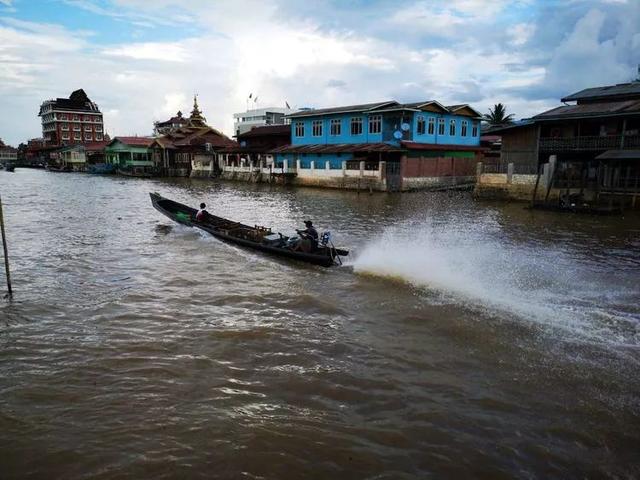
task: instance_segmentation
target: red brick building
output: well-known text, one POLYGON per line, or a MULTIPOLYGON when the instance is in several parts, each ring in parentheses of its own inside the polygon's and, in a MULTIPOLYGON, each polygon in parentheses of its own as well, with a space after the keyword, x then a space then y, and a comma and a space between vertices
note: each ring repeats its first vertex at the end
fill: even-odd
POLYGON ((45 101, 41 104, 39 115, 42 121, 43 138, 47 146, 62 146, 72 144, 80 144, 105 141, 103 116, 96 103, 92 102, 83 90, 79 89, 73 92, 69 98, 60 98, 45 101))

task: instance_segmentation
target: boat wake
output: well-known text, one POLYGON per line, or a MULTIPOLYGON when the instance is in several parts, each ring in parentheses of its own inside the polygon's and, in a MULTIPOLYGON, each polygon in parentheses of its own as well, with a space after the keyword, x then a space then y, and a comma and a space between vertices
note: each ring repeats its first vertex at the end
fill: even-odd
POLYGON ((386 230, 382 236, 365 246, 353 263, 355 274, 374 275, 408 283, 430 293, 440 301, 463 304, 467 307, 488 310, 491 314, 517 318, 554 328, 561 328, 583 338, 599 342, 603 341, 635 346, 640 345, 640 320, 637 312, 617 308, 616 305, 629 305, 629 299, 639 295, 626 285, 610 285, 611 279, 599 275, 594 266, 582 263, 570 253, 546 244, 523 241, 516 244, 505 239, 499 225, 483 223, 470 225, 423 223, 397 226, 386 230))

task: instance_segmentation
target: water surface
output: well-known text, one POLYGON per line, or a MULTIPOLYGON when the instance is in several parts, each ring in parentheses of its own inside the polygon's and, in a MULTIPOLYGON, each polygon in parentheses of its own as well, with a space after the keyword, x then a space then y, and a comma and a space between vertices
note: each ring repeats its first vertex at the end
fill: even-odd
POLYGON ((631 214, 611 219, 525 211, 521 205, 475 203, 468 194, 427 193, 358 195, 350 192, 220 183, 203 180, 141 180, 17 169, 15 174, 0 172, 0 190, 5 208, 15 299, 0 303, 0 478, 239 478, 264 479, 389 478, 634 478, 640 476, 638 449, 640 442, 640 218, 631 214), (335 243, 350 248, 353 254, 344 268, 326 269, 268 257, 221 243, 205 234, 173 223, 150 207, 149 190, 192 205, 206 201, 211 212, 251 224, 261 223, 289 233, 309 217, 321 229, 331 228, 335 243))

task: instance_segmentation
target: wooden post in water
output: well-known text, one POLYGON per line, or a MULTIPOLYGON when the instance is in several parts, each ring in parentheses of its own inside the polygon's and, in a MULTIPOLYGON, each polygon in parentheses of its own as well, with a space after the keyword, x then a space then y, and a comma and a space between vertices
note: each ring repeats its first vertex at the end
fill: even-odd
POLYGON ((10 275, 8 255, 6 236, 5 232, 4 223, 2 201, 0 196, 0 231, 2 238, 4 257, 5 268, 9 298, 13 297, 12 296, 12 289, 10 275))

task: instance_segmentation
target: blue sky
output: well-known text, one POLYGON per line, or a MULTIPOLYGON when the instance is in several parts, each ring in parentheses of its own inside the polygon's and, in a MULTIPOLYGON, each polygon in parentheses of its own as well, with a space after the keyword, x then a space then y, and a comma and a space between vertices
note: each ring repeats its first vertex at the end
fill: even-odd
POLYGON ((258 106, 331 106, 389 99, 408 101, 434 99, 446 104, 469 103, 481 112, 500 101, 520 119, 557 105, 560 97, 586 87, 634 80, 640 59, 640 0, 406 0, 402 1, 358 0, 297 1, 287 0, 0 0, 0 138, 14 145, 41 134, 37 108, 44 99, 68 95, 73 90, 82 87, 104 112, 106 128, 111 135, 150 134, 154 120, 166 119, 178 110, 189 112, 195 92, 210 124, 231 134, 233 113, 244 109, 249 92, 258 96, 258 106))

